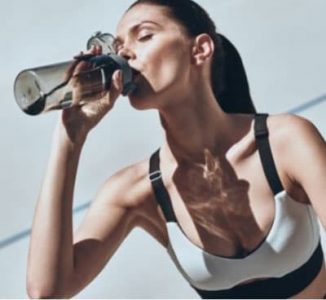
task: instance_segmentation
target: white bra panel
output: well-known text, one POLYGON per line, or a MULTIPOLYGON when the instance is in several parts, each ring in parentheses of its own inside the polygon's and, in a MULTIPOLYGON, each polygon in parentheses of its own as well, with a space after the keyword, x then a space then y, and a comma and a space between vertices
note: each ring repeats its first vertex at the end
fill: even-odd
POLYGON ((206 290, 219 290, 228 289, 248 280, 258 278, 274 278, 281 277, 303 265, 311 256, 318 245, 319 241, 319 229, 317 220, 311 207, 307 205, 299 203, 293 200, 284 190, 275 196, 275 214, 272 227, 263 243, 255 250, 244 258, 227 258, 214 255, 208 253, 190 241, 185 235, 177 223, 168 221, 167 226, 169 238, 169 245, 167 250, 178 268, 191 285, 199 289, 206 290))

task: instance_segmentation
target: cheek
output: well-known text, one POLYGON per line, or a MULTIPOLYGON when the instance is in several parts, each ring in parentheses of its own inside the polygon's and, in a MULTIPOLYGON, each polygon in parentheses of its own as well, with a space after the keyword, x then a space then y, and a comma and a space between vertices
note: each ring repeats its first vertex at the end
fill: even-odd
POLYGON ((154 43, 144 51, 142 53, 141 60, 143 61, 144 67, 145 75, 152 86, 154 90, 160 89, 164 86, 170 85, 175 82, 182 80, 186 74, 186 71, 188 68, 190 60, 190 56, 184 44, 177 40, 172 42, 162 41, 159 43, 154 43))

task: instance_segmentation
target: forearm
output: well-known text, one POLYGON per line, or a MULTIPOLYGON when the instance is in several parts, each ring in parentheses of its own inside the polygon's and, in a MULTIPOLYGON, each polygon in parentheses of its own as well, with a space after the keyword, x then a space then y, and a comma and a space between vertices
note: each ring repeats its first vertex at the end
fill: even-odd
POLYGON ((32 231, 28 264, 28 290, 39 297, 38 293, 52 294, 61 291, 63 283, 69 281, 68 277, 73 274, 74 265, 72 211, 73 194, 78 164, 83 143, 75 143, 71 142, 62 125, 60 123, 55 132, 52 150, 35 213, 32 231))

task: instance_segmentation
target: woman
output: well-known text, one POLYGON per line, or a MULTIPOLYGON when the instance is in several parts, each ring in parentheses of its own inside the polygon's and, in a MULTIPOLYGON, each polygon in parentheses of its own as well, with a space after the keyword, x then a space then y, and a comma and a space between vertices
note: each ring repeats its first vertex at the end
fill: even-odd
MULTIPOLYGON (((30 297, 71 297, 82 289, 98 274, 133 228, 142 227, 166 248, 182 274, 203 298, 321 298, 326 292, 326 273, 319 241, 319 230, 311 208, 316 212, 322 224, 326 226, 326 183, 320 178, 326 178, 326 144, 316 129, 308 120, 289 115, 255 115, 241 61, 231 44, 216 32, 214 24, 204 10, 190 0, 138 0, 127 11, 118 24, 116 46, 118 54, 125 57, 138 74, 135 80, 137 87, 129 96, 131 105, 138 109, 158 109, 165 136, 162 146, 151 158, 123 169, 108 179, 100 189, 85 218, 75 234, 72 229, 72 203, 75 180, 80 153, 90 130, 111 110, 121 90, 121 75, 117 71, 113 76, 113 84, 110 92, 100 100, 88 103, 80 107, 64 110, 56 128, 48 169, 41 191, 33 224, 28 267, 28 292, 30 297)), ((101 49, 92 49, 92 54, 100 54, 101 49)))

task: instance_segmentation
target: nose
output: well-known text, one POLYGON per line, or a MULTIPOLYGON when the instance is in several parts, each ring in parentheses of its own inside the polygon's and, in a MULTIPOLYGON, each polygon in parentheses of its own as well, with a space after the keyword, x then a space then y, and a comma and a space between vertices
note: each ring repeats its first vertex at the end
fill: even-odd
POLYGON ((118 51, 118 55, 121 56, 127 60, 130 60, 135 58, 135 53, 128 47, 125 46, 123 47, 118 51))

